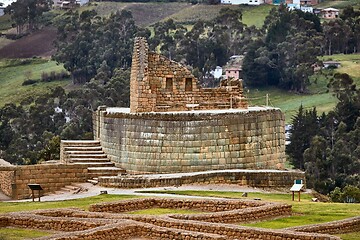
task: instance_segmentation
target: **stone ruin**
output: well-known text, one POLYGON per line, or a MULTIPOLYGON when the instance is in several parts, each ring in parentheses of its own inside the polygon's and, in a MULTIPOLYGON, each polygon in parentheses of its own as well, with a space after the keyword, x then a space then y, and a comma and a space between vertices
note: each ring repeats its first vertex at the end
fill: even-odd
POLYGON ((93 115, 95 139, 99 140, 104 151, 112 161, 129 173, 171 173, 234 169, 282 169, 285 159, 285 133, 284 129, 285 119, 284 115, 279 109, 270 107, 249 107, 243 92, 242 81, 238 79, 230 79, 223 82, 216 88, 201 88, 197 80, 187 68, 156 53, 149 51, 145 38, 136 38, 134 46, 131 73, 130 108, 114 108, 100 107, 93 115))
POLYGON ((259 239, 296 240, 340 240, 340 238, 328 234, 336 234, 359 231, 360 227, 360 216, 343 220, 284 229, 267 229, 241 226, 238 224, 290 216, 292 214, 291 205, 250 200, 224 200, 151 198, 144 199, 133 199, 114 202, 94 204, 89 207, 89 212, 74 208, 41 210, 9 213, 0 215, 0 227, 10 227, 40 229, 50 231, 56 231, 50 236, 38 238, 40 240, 65 240, 122 239, 126 240, 143 239, 210 240, 235 240, 244 239, 255 240, 259 239), (151 208, 188 209, 197 211, 197 213, 177 214, 166 214, 160 216, 129 214, 133 211, 151 208))
POLYGON ((148 50, 148 44, 144 38, 136 38, 134 48, 132 62, 130 86, 130 113, 147 112, 162 112, 177 111, 200 110, 240 108, 247 108, 248 104, 243 95, 242 81, 239 79, 234 79, 228 82, 233 84, 222 84, 217 88, 201 88, 193 74, 185 67, 163 56, 148 50))

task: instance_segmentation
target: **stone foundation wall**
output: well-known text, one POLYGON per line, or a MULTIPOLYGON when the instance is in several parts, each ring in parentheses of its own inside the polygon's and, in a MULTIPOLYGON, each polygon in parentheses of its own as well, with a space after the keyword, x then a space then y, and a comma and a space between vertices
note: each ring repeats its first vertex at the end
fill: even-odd
MULTIPOLYGON (((42 195, 48 193, 57 191, 64 187, 73 183, 86 182, 88 171, 86 166, 83 166, 71 164, 67 165, 61 164, 40 164, 36 165, 17 166, 12 168, 12 171, 3 171, 0 168, 0 181, 2 184, 1 190, 14 199, 23 199, 31 197, 31 191, 27 185, 33 183, 40 184, 43 189, 42 195)), ((36 195, 37 197, 37 190, 36 195)))
POLYGON ((99 111, 94 115, 95 123, 95 134, 101 142, 103 149, 111 160, 130 173, 161 173, 190 172, 229 169, 277 169, 282 167, 285 160, 285 147, 284 116, 279 109, 269 108, 249 108, 249 110, 233 110, 209 113, 200 112, 162 113, 138 113, 134 114, 123 112, 99 111))
POLYGON ((356 217, 350 218, 344 220, 334 221, 326 223, 309 225, 301 226, 297 227, 287 228, 289 230, 303 232, 313 232, 331 234, 335 234, 351 232, 360 232, 360 216, 356 217))
MULTIPOLYGON (((298 232, 290 230, 278 229, 279 230, 256 228, 244 227, 236 225, 206 222, 195 220, 178 219, 173 217, 183 215, 174 215, 154 216, 123 214, 118 214, 102 212, 89 212, 73 209, 50 209, 29 212, 15 213, 0 215, 0 226, 19 227, 61 231, 69 233, 61 233, 46 237, 41 238, 41 240, 51 240, 118 239, 132 239, 137 237, 148 239, 209 239, 235 240, 236 239, 251 239, 304 240, 340 240, 340 238, 325 234, 298 232)), ((207 204, 212 205, 220 202, 210 200, 207 204)), ((195 206, 201 200, 197 200, 194 203, 195 206)), ((264 202, 258 204, 268 205, 264 202)), ((136 205, 137 200, 132 200, 136 205)), ((236 201, 229 200, 231 203, 236 201)), ((127 201, 129 205, 131 201, 127 201)))
POLYGON ((290 188, 293 184, 294 180, 301 179, 305 182, 305 172, 293 171, 267 170, 220 170, 218 171, 200 172, 185 174, 164 174, 160 177, 156 175, 128 175, 112 177, 108 177, 104 176, 99 178, 99 184, 105 187, 128 188, 158 187, 177 186, 193 184, 235 184, 243 186, 259 187, 264 188, 290 188))
POLYGON ((0 167, 0 191, 4 193, 6 195, 10 197, 12 197, 12 185, 14 182, 15 171, 15 167, 0 167))

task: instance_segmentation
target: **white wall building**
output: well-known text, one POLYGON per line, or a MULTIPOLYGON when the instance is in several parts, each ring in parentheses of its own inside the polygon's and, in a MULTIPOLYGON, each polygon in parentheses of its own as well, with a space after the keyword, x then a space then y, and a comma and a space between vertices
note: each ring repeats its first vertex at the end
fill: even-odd
POLYGON ((253 5, 257 5, 264 4, 264 0, 221 0, 221 4, 239 5, 242 4, 253 5))

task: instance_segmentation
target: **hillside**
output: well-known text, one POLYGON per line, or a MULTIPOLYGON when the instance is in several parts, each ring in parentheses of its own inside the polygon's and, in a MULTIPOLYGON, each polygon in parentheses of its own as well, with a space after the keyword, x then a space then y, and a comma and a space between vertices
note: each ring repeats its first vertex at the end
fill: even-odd
POLYGON ((47 92, 51 88, 58 86, 64 87, 71 81, 67 80, 48 82, 41 82, 39 80, 42 72, 50 73, 52 71, 59 72, 64 69, 62 65, 58 65, 53 61, 44 60, 40 59, 33 59, 31 60, 0 60, 0 107, 4 106, 7 103, 19 103, 27 98, 31 97, 47 92), (31 75, 31 79, 38 80, 39 82, 31 85, 22 86, 24 81, 27 74, 31 75))

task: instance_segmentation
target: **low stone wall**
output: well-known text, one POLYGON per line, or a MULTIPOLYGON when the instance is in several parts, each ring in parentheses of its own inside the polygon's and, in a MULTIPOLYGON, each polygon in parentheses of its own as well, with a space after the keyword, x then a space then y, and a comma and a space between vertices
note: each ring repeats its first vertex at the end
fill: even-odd
POLYGON ((202 172, 176 174, 150 175, 130 175, 111 177, 99 177, 99 184, 106 187, 129 188, 157 187, 176 186, 191 184, 235 184, 245 186, 268 188, 290 188, 293 184, 294 180, 299 179, 303 179, 305 183, 305 172, 293 171, 267 170, 248 170, 234 169, 232 170, 225 170, 202 172))
POLYGON ((12 187, 12 186, 14 182, 15 170, 17 168, 13 167, 0 167, 0 191, 4 193, 6 195, 10 197, 12 197, 12 192, 13 194, 12 187))
POLYGON ((43 189, 42 194, 53 192, 73 183, 82 182, 86 182, 88 175, 87 166, 76 165, 72 164, 40 164, 36 165, 28 165, 12 167, 4 167, 0 168, 0 176, 1 190, 7 195, 15 199, 20 199, 29 198, 31 195, 31 191, 27 185, 30 184, 40 184, 43 189))
POLYGON ((327 223, 309 225, 301 226, 297 227, 287 228, 288 230, 304 232, 314 232, 318 233, 335 234, 351 232, 360 232, 360 216, 356 217, 355 217, 343 220, 329 222, 327 223))
MULTIPOLYGON (((196 199, 188 200, 184 199, 162 198, 145 198, 143 199, 137 199, 125 200, 114 202, 110 202, 94 204, 89 207, 89 211, 94 212, 100 212, 119 213, 128 212, 141 209, 146 209, 159 207, 159 208, 182 209, 190 209, 203 211, 210 212, 216 212, 229 211, 239 209, 258 207, 270 204, 258 201, 234 200, 212 200, 196 199)), ((287 205, 291 210, 291 206, 287 205)))
MULTIPOLYGON (((29 212, 16 213, 12 213, 0 216, 0 226, 21 227, 70 232, 57 234, 49 237, 43 237, 42 240, 53 240, 120 239, 132 239, 136 237, 150 239, 179 239, 190 240, 204 239, 208 240, 213 239, 229 239, 233 240, 238 239, 250 239, 304 240, 340 240, 340 238, 325 234, 298 232, 287 230, 277 229, 279 230, 244 227, 236 225, 206 222, 194 220, 177 219, 172 216, 176 215, 155 216, 120 214, 100 212, 87 212, 82 210, 70 209, 54 209, 49 210, 41 210, 29 212)), ((194 205, 199 203, 195 200, 194 205)), ((261 204, 269 204, 267 203, 258 203, 261 204)), ((208 201, 207 204, 212 205, 208 201)), ((137 202, 135 199, 133 203, 137 202)))

